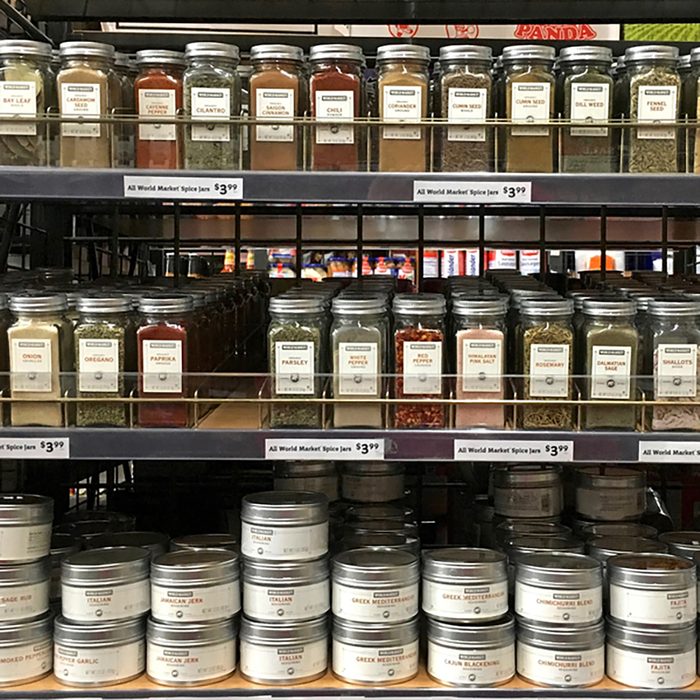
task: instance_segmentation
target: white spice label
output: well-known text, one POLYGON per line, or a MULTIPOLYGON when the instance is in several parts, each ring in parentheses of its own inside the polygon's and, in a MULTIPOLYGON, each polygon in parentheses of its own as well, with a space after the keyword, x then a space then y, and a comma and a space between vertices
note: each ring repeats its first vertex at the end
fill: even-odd
POLYGON ((585 589, 547 589, 542 587, 532 586, 516 579, 515 590, 515 613, 534 621, 553 623, 584 624, 597 621, 602 615, 602 586, 585 589))
POLYGON ((325 614, 330 608, 330 583, 328 579, 314 584, 291 586, 284 588, 243 582, 243 611, 246 616, 258 620, 282 620, 291 621, 312 619, 325 614))
MULTIPOLYGON (((32 81, 17 81, 7 80, 0 83, 0 116, 25 117, 37 117, 37 102, 36 83, 32 81)), ((19 122, 0 122, 0 135, 37 136, 37 123, 19 122)))
POLYGON ((609 489, 577 487, 576 492, 576 511, 583 516, 595 520, 603 520, 614 521, 638 518, 644 513, 646 502, 644 489, 638 488, 619 488, 609 489))
POLYGON ((569 394, 569 376, 570 346, 566 344, 539 344, 533 343, 530 347, 530 376, 529 393, 531 397, 548 398, 567 398, 569 394))
POLYGON ((440 395, 442 391, 442 342, 412 341, 403 341, 403 394, 431 394, 440 395))
POLYGON ((0 586, 0 622, 6 622, 37 617, 48 611, 49 607, 49 591, 50 583, 48 579, 35 584, 12 586, 0 586))
POLYGON ((52 341, 47 339, 11 339, 10 352, 11 392, 49 392, 54 391, 52 365, 52 341))
POLYGON ((332 606, 333 614, 343 619, 358 622, 399 622, 411 619, 418 613, 418 603, 419 587, 417 582, 406 587, 380 588, 356 588, 334 581, 332 587, 332 606))
POLYGON ((148 579, 134 583, 105 586, 78 587, 62 582, 61 594, 63 614, 69 619, 78 622, 95 622, 127 619, 139 616, 148 611, 150 607, 150 589, 148 579))
POLYGON ((158 585, 151 582, 151 614, 154 619, 167 622, 205 622, 233 617, 240 609, 240 595, 239 580, 228 583, 203 587, 177 588, 158 585))
POLYGON ((275 393, 281 395, 290 394, 314 395, 315 347, 314 342, 289 342, 277 341, 275 345, 275 393))
POLYGON ((397 682, 410 679, 418 673, 418 641, 412 642, 403 646, 393 647, 366 647, 356 646, 333 640, 332 653, 332 666, 334 674, 355 682, 371 683, 380 682, 397 682))
POLYGON ((603 137, 608 135, 608 127, 591 126, 595 121, 607 121, 610 116, 610 86, 606 83, 571 83, 570 102, 571 118, 572 122, 582 122, 588 125, 571 127, 571 136, 582 136, 603 137))
POLYGON ((182 393, 183 389, 182 373, 183 369, 183 344, 181 340, 142 340, 143 372, 143 393, 182 393))
MULTIPOLYGON (((674 122, 677 118, 678 108, 678 88, 674 85, 664 86, 656 85, 652 86, 640 85, 638 89, 638 121, 654 123, 674 122)), ((668 128, 650 127, 638 127, 636 135, 638 139, 651 140, 673 140, 676 136, 676 130, 672 127, 668 128)))
POLYGON ((255 117, 260 120, 275 121, 276 123, 269 125, 259 125, 255 126, 256 141, 265 142, 294 142, 294 126, 282 123, 293 120, 295 113, 295 90, 288 89, 256 88, 256 112, 255 117))
MULTIPOLYGON (((383 119, 389 121, 419 122, 422 118, 423 86, 383 86, 383 119)), ((408 126, 392 125, 383 127, 382 132, 382 138, 390 140, 421 140, 421 128, 417 126, 408 126)))
POLYGON ((257 645, 241 639, 240 645, 241 663, 240 671, 243 675, 265 681, 287 681, 292 683, 296 680, 303 680, 326 672, 328 664, 328 647, 325 639, 295 646, 286 645, 270 646, 257 645))
POLYGON ((655 379, 655 397, 660 398, 695 398, 697 394, 697 366, 698 346, 694 344, 659 344, 654 353, 655 379))
POLYGON ((434 582, 423 577, 422 592, 422 609, 428 615, 438 618, 459 621, 474 621, 494 619, 506 614, 508 610, 508 585, 506 580, 497 583, 467 586, 434 582))
POLYGON ((605 649, 603 645, 597 648, 572 652, 565 652, 537 647, 518 641, 517 646, 517 668, 518 674, 529 680, 546 685, 565 687, 582 687, 597 683, 604 677, 605 669, 605 649))
POLYGON ((54 652, 54 672, 57 678, 70 683, 87 684, 111 684, 126 680, 143 673, 145 666, 145 640, 140 640, 131 643, 103 648, 95 647, 71 647, 57 643, 54 652))
MULTIPOLYGON (((511 85, 511 98, 512 102, 511 117, 513 122, 533 123, 550 120, 551 110, 551 83, 517 82, 511 85)), ((513 126, 510 130, 510 136, 548 136, 550 132, 549 127, 523 126, 513 126)))
POLYGON ((490 686, 504 683, 515 675, 515 647, 513 643, 503 648, 485 649, 460 649, 443 646, 428 640, 428 651, 427 670, 430 676, 444 683, 452 685, 467 685, 490 686))
POLYGON ((147 675, 157 682, 161 681, 168 684, 200 683, 230 675, 235 670, 236 662, 236 646, 234 640, 228 640, 220 643, 206 646, 194 646, 186 648, 163 646, 149 640, 147 647, 147 675))
POLYGON ((642 651, 626 650, 621 649, 609 642, 607 649, 607 675, 612 679, 623 684, 637 688, 665 688, 669 689, 684 687, 696 681, 696 651, 692 650, 678 654, 649 654, 642 651))
MULTIPOLYGON (((20 526, 0 527, 0 558, 4 561, 15 561, 19 562, 39 559, 49 555, 51 536, 51 522, 43 525, 29 526, 20 526)), ((4 457, 11 457, 14 451, 6 454, 0 453, 4 457)), ((18 451, 17 456, 22 454, 18 451)))
MULTIPOLYGON (((63 117, 99 117, 101 113, 101 85, 88 83, 62 83, 60 87, 60 112, 63 117)), ((101 136, 102 125, 98 123, 65 122, 61 124, 61 134, 65 137, 76 137, 97 138, 101 136)))
MULTIPOLYGON (((176 113, 176 92, 172 89, 138 89, 139 116, 152 118, 159 117, 174 117, 176 113)), ((139 124, 139 139, 143 141, 175 141, 177 137, 177 126, 173 124, 164 124, 152 123, 152 124, 139 124)))
POLYGON ((487 117, 487 107, 488 103, 487 90, 483 88, 448 88, 448 112, 447 116, 449 125, 447 131, 448 141, 477 142, 486 142, 486 126, 453 126, 453 124, 467 125, 471 122, 484 122, 487 117))
POLYGON ((503 354, 503 340, 475 339, 463 338, 462 343, 462 392, 477 392, 502 393, 503 354))
POLYGON ((591 399, 616 399, 629 400, 631 395, 632 352, 630 347, 614 346, 593 346, 592 353, 591 399))
POLYGON ((609 589, 610 616, 619 620, 652 625, 661 625, 687 623, 696 619, 697 611, 697 586, 693 585, 685 589, 669 591, 665 590, 643 590, 626 588, 611 582, 609 589))
POLYGON ((25 681, 36 678, 50 672, 52 668, 53 645, 51 639, 41 642, 22 645, 5 647, 0 654, 0 684, 6 684, 25 681))
POLYGON ((79 384, 79 391, 100 393, 105 392, 117 392, 119 387, 118 381, 119 377, 119 340, 111 339, 82 339, 78 340, 79 363, 80 371, 78 376, 79 384))
POLYGON ((192 87, 191 92, 191 115, 193 120, 207 121, 207 124, 191 124, 191 141, 230 142, 231 138, 231 129, 228 123, 214 123, 218 120, 229 120, 231 116, 231 88, 202 88, 192 87))
MULTIPOLYGON (((348 121, 352 122, 355 112, 353 91, 329 91, 316 91, 315 96, 315 114, 316 122, 339 122, 348 121)), ((315 130, 315 138, 316 144, 354 144, 354 126, 338 123, 325 125, 316 125, 315 130)))
POLYGON ((338 350, 338 395, 355 395, 378 396, 378 374, 379 368, 377 343, 339 343, 338 350))
POLYGON ((280 561, 281 560, 307 560, 319 558, 326 555, 328 550, 328 523, 322 523, 305 526, 281 527, 269 527, 241 522, 241 551, 243 555, 256 559, 280 561))

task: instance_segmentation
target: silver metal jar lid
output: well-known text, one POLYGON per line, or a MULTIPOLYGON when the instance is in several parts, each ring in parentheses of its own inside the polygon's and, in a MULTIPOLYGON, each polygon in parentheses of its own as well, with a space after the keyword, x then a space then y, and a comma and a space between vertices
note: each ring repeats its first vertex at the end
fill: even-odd
POLYGON ((507 564, 506 557, 503 553, 483 548, 463 548, 445 548, 426 550, 422 553, 423 577, 427 579, 440 580, 458 585, 465 585, 469 583, 489 581, 488 582, 504 581, 507 577, 507 564))
POLYGON ((303 562, 269 562, 246 559, 243 566, 243 578, 245 582, 260 585, 272 585, 282 587, 306 585, 323 581, 329 579, 329 568, 327 559, 322 558, 303 562))
POLYGON ((328 500, 323 494, 309 492, 281 491, 268 491, 247 495, 242 500, 241 519, 246 522, 270 526, 293 526, 317 524, 328 521, 328 500))
POLYGON ((377 63, 406 60, 430 63, 430 52, 428 48, 420 45, 406 44, 389 44, 378 47, 377 52, 377 63))
POLYGON ((583 313, 588 316, 599 317, 625 317, 634 316, 637 310, 637 303, 633 300, 621 301, 617 301, 598 299, 585 299, 583 306, 583 313))
POLYGON ((464 297, 460 296, 453 299, 452 312, 455 316, 466 317, 499 316, 503 316, 507 311, 508 306, 506 297, 464 297))
POLYGON ((559 54, 559 63, 562 64, 572 62, 595 62, 612 64, 613 58, 611 49, 601 46, 590 46, 571 46, 562 48, 559 54))
POLYGON ((151 583, 164 586, 185 585, 210 585, 230 582, 239 578, 239 558, 237 554, 229 551, 209 549, 197 551, 185 550, 165 554, 155 559, 151 564, 151 583))
POLYGON ((335 61, 353 61, 362 63, 364 60, 363 49, 359 46, 344 44, 321 44, 310 47, 309 60, 311 63, 318 62, 335 61))
POLYGON ((46 581, 49 579, 51 572, 51 565, 49 556, 34 562, 19 564, 4 564, 0 565, 0 586, 8 586, 13 587, 34 584, 46 581))
POLYGON ((405 535, 410 534, 417 535, 417 524, 404 521, 390 520, 361 520, 363 521, 346 522, 346 529, 351 532, 358 533, 374 533, 374 532, 391 534, 396 533, 405 535))
POLYGON ((110 520, 89 520, 85 521, 79 521, 64 523, 58 526, 54 532, 67 533, 85 542, 107 532, 113 532, 115 528, 114 522, 110 520))
POLYGON ((672 589, 687 588, 696 584, 696 567, 693 561, 670 554, 622 554, 609 559, 607 565, 608 577, 611 584, 616 584, 621 586, 644 589, 672 589))
POLYGON ((700 552, 700 531, 674 531, 660 534, 658 540, 668 545, 670 553, 688 559, 693 559, 696 552, 700 552))
POLYGON ((446 310, 446 300, 442 295, 430 293, 419 293, 415 294, 407 293, 403 293, 395 296, 393 302, 393 310, 395 314, 418 315, 428 315, 432 316, 443 315, 446 310))
POLYGON ((15 525, 31 525, 51 523, 53 519, 54 502, 52 498, 33 494, 0 494, 0 527, 15 525))
POLYGON ((515 623, 512 614, 508 613, 503 617, 491 623, 481 623, 465 625, 444 622, 428 617, 427 622, 427 633, 429 641, 443 646, 454 647, 466 650, 499 648, 512 645, 515 639, 515 623))
POLYGON ((649 538, 653 539, 657 537, 658 533, 657 529, 650 525, 640 523, 624 522, 594 522, 592 523, 586 523, 581 530, 582 535, 586 537, 605 536, 635 536, 649 538))
POLYGON ((700 316, 700 301, 661 299, 654 299, 649 302, 647 311, 651 316, 658 317, 695 317, 700 316))
POLYGON ((61 59, 67 58, 82 57, 101 58, 99 59, 113 60, 115 53, 115 48, 110 45, 98 42, 82 41, 68 41, 60 44, 59 48, 59 52, 61 59))
POLYGON ((125 532, 113 532, 105 533, 90 540, 88 544, 89 548, 108 547, 136 547, 144 549, 151 553, 152 558, 167 553, 169 546, 169 536, 163 533, 147 531, 129 531, 125 532))
POLYGON ((558 486, 561 481, 561 467, 549 465, 520 464, 522 465, 500 465, 493 472, 493 486, 500 488, 528 488, 548 486, 558 486))
POLYGON ((557 53, 553 47, 537 45, 511 45, 504 48, 502 52, 502 59, 504 64, 509 63, 525 61, 545 61, 553 64, 557 53))
POLYGON ((277 621, 269 622, 254 621, 245 617, 242 617, 240 635, 241 639, 249 643, 264 645, 271 645, 304 644, 327 639, 328 625, 326 615, 309 621, 287 622, 277 621))
POLYGON ((269 306, 269 311, 273 313, 286 314, 317 314, 323 312, 324 304, 321 298, 310 296, 304 296, 300 297, 296 296, 280 295, 270 299, 269 306))
POLYGON ((365 548, 389 548, 409 552, 417 556, 420 554, 420 541, 415 537, 400 534, 380 533, 359 533, 353 532, 344 535, 340 543, 343 551, 365 548))
POLYGON ((367 314, 382 314, 386 312, 386 300, 378 296, 368 296, 364 297, 354 296, 338 296, 333 299, 332 304, 332 310, 333 314, 346 315, 354 315, 363 316, 367 314))
POLYGON ((646 486, 646 476, 645 472, 623 467, 611 466, 587 466, 576 469, 576 482, 579 487, 584 486, 588 488, 599 489, 619 488, 622 489, 644 489, 646 486))
POLYGON ((237 629, 237 623, 235 618, 207 623, 165 623, 149 618, 147 622, 147 636, 148 642, 164 646, 183 647, 196 647, 207 646, 235 640, 237 629))
POLYGON ((700 47, 696 47, 692 49, 691 48, 690 55, 689 53, 691 64, 694 65, 700 62, 700 47))
POLYGON ((157 64, 161 64, 174 65, 182 67, 186 66, 185 56, 183 53, 175 51, 154 49, 136 51, 136 61, 138 65, 157 64))
POLYGON ((88 624, 81 624, 70 621, 60 615, 54 622, 54 643, 69 646, 91 648, 96 647, 120 645, 142 640, 146 631, 145 620, 140 617, 112 622, 100 622, 88 624))
POLYGON ((132 309, 132 304, 130 299, 122 296, 113 296, 83 296, 78 298, 76 304, 76 308, 80 313, 99 314, 129 313, 132 309))
POLYGON ((405 475, 405 468, 403 464, 388 462, 358 462, 354 463, 345 463, 341 465, 341 473, 356 476, 365 476, 369 477, 401 475, 405 475))
POLYGON ((608 618, 607 623, 607 631, 608 643, 624 648, 628 648, 634 652, 643 654, 648 653, 664 654, 685 652, 696 648, 696 623, 692 622, 675 628, 664 627, 659 625, 651 626, 637 625, 608 618))
POLYGON ((610 536, 606 537, 595 537, 589 540, 587 544, 588 555, 600 562, 605 562, 612 557, 620 554, 631 553, 666 553, 669 549, 664 543, 654 540, 646 538, 625 536, 610 536))
POLYGON ((385 623, 373 624, 352 622, 333 617, 332 634, 333 640, 353 646, 368 647, 400 646, 409 644, 417 641, 419 634, 419 617, 407 621, 398 623, 385 623))
POLYGON ((97 585, 113 585, 132 582, 148 578, 150 561, 149 551, 136 547, 105 547, 96 549, 89 549, 66 557, 61 563, 61 583, 78 586, 97 585))
POLYGON ((519 558, 525 554, 536 553, 549 553, 556 552, 578 554, 584 554, 585 547, 583 543, 574 537, 562 535, 519 535, 508 540, 505 544, 505 549, 511 559, 515 557, 519 558))
POLYGON ((571 535, 572 531, 569 527, 559 523, 530 520, 526 520, 508 519, 496 525, 497 538, 508 539, 522 535, 541 535, 550 536, 565 535, 563 536, 571 535))
POLYGON ((600 562, 589 556, 575 553, 553 552, 526 553, 518 557, 516 564, 516 580, 534 586, 539 586, 547 588, 572 588, 587 589, 602 585, 602 571, 600 562))
POLYGON ((264 44, 251 47, 250 58, 252 63, 274 60, 299 62, 303 62, 303 51, 299 47, 282 44, 264 44))
POLYGON ((275 472, 274 474, 276 478, 305 478, 316 477, 320 478, 327 477, 337 478, 337 468, 334 462, 286 462, 275 465, 275 472))
POLYGON ((184 313, 192 311, 194 307, 194 303, 192 297, 188 295, 178 294, 171 294, 169 295, 140 297, 138 307, 140 312, 147 314, 165 314, 184 313))
POLYGON ((35 57, 43 59, 50 60, 52 55, 52 49, 51 45, 46 43, 28 40, 10 39, 0 40, 0 56, 4 57, 8 56, 35 57))
POLYGON ((347 508, 345 515, 346 522, 361 522, 381 520, 388 521, 394 521, 402 523, 415 523, 415 514, 412 508, 406 506, 402 506, 380 503, 371 503, 369 504, 354 504, 347 508))
POLYGON ((517 636, 519 642, 553 651, 569 651, 597 649, 603 646, 605 641, 605 625, 603 620, 586 626, 574 627, 565 627, 541 625, 519 618, 517 636))
POLYGON ((240 60, 240 51, 238 46, 219 42, 195 42, 185 45, 185 58, 188 60, 195 58, 211 58, 237 62, 240 60))
POLYGON ((32 620, 24 620, 16 622, 4 623, 0 625, 0 648, 12 647, 22 645, 35 644, 45 640, 51 640, 52 636, 53 622, 53 613, 47 613, 42 616, 32 620))
POLYGON ((65 294, 38 293, 26 293, 10 296, 9 308, 14 313, 52 313, 65 312, 68 307, 67 299, 65 294))
POLYGON ((678 48, 673 46, 659 45, 644 45, 627 48, 625 52, 625 63, 628 64, 636 62, 644 62, 650 60, 665 60, 675 62, 678 60, 680 53, 678 48))
POLYGON ((411 553, 389 548, 360 548, 353 550, 348 550, 335 555, 332 561, 332 577, 334 582, 365 588, 375 585, 406 586, 417 582, 419 577, 419 559, 411 553))
POLYGON ((439 58, 440 63, 457 62, 486 62, 491 63, 493 57, 491 48, 486 46, 468 45, 457 44, 440 47, 439 58))
POLYGON ((232 535, 224 533, 206 533, 208 534, 189 535, 173 538, 170 544, 171 551, 191 550, 195 551, 211 549, 223 549, 231 551, 238 551, 239 545, 237 538, 232 535))
POLYGON ((542 316, 546 317, 565 316, 569 316, 573 314, 574 310, 574 304, 572 299, 560 299, 524 298, 520 306, 520 314, 523 316, 542 316))

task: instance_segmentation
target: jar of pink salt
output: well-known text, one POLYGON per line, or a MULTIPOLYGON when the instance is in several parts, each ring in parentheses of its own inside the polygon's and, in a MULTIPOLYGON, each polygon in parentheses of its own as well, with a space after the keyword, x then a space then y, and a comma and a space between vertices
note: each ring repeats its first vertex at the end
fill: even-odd
MULTIPOLYGON (((505 373, 506 351, 505 318, 507 303, 503 297, 458 297, 453 304, 453 310, 456 350, 456 398, 467 400, 489 399, 496 400, 505 398, 505 373)), ((501 429, 505 427, 505 408, 503 404, 474 402, 455 405, 455 428, 486 428, 501 429)))

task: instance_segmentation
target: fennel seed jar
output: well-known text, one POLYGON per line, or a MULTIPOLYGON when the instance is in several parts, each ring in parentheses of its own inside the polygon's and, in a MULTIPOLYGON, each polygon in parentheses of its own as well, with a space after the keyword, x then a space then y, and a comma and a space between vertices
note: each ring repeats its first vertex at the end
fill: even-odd
POLYGON ((339 499, 339 490, 337 469, 334 462, 288 462, 275 466, 273 487, 275 491, 300 491, 324 494, 330 503, 339 499))
POLYGON ((61 684, 78 687, 86 686, 101 687, 127 682, 141 675, 145 669, 145 625, 142 618, 134 618, 126 621, 110 622, 102 622, 86 625, 73 622, 59 616, 54 622, 54 675, 61 684))
POLYGON ((61 566, 61 585, 62 611, 65 618, 73 622, 86 623, 102 621, 118 621, 140 616, 148 612, 150 606, 149 571, 150 557, 148 551, 134 547, 106 547, 79 552, 64 559, 61 566))
POLYGON ((503 619, 487 624, 468 625, 452 624, 428 618, 428 644, 427 667, 428 674, 438 682, 445 685, 458 686, 487 687, 500 685, 510 680, 515 674, 515 642, 514 621, 512 615, 506 615, 503 619))
POLYGON ((53 499, 35 494, 1 494, 0 499, 0 563, 19 563, 39 560, 49 555, 50 551, 51 531, 53 516, 53 499))
POLYGON ((332 669, 334 674, 342 680, 355 684, 380 685, 387 685, 399 683, 409 680, 417 675, 419 659, 419 623, 417 617, 400 623, 388 623, 368 624, 352 622, 336 617, 333 620, 332 641, 332 669))
POLYGON ((605 674, 605 633, 603 620, 593 624, 576 628, 541 625, 527 621, 519 621, 517 636, 517 672, 523 678, 538 685, 554 687, 588 687, 601 681, 605 674))
POLYGON ((669 554, 626 554, 610 558, 607 563, 607 571, 609 582, 610 616, 616 620, 636 625, 660 625, 677 627, 695 620, 697 613, 696 568, 694 562, 669 554))
POLYGON ((610 619, 607 628, 607 674, 612 680, 634 688, 658 688, 669 689, 686 687, 696 680, 696 626, 693 621, 675 629, 671 629, 658 626, 651 627, 639 626, 610 619))
POLYGON ((170 551, 192 550, 195 551, 211 549, 222 549, 237 553, 239 546, 238 541, 236 537, 227 533, 204 533, 206 534, 189 535, 173 538, 170 543, 170 551))
POLYGON ((332 610, 334 615, 345 620, 362 623, 401 622, 414 618, 418 613, 419 581, 419 562, 417 557, 408 552, 385 548, 364 548, 341 552, 334 557, 332 563, 332 610))
POLYGON ((0 622, 9 622, 37 617, 49 611, 50 561, 48 557, 41 560, 25 564, 8 564, 0 566, 0 622))
POLYGON ((563 494, 561 480, 561 468, 557 466, 521 464, 523 465, 501 465, 493 471, 493 500, 496 514, 511 518, 537 519, 549 518, 560 515, 563 505, 563 494))
POLYGON ((206 623, 184 623, 170 624, 149 619, 147 625, 147 653, 146 670, 148 678, 159 685, 178 687, 204 685, 217 682, 231 675, 236 669, 236 637, 237 627, 235 619, 206 623))
POLYGON ((495 620, 508 613, 508 590, 506 557, 502 553, 487 549, 471 548, 446 548, 424 551, 423 556, 422 593, 422 608, 424 613, 434 619, 446 621, 470 622, 495 620))
POLYGON ((328 665, 328 628, 326 616, 302 622, 262 622, 250 620, 244 617, 241 624, 240 646, 241 664, 240 672, 243 677, 253 682, 268 685, 291 685, 309 682, 325 675, 328 665))
POLYGON ((639 519, 644 513, 646 506, 646 472, 615 466, 588 466, 576 470, 576 512, 583 518, 594 521, 601 520, 614 521, 639 519))
POLYGON ((350 501, 364 503, 384 503, 399 500, 404 497, 405 483, 405 467, 400 464, 388 462, 366 462, 362 463, 349 463, 341 466, 341 491, 343 499, 350 501))
POLYGON ((251 560, 245 562, 243 572, 243 612, 246 617, 254 620, 267 621, 279 620, 298 621, 317 618, 327 613, 330 609, 330 584, 328 562, 323 558, 307 562, 262 562, 251 560))
POLYGON ((667 544, 670 553, 690 560, 695 561, 695 554, 700 552, 700 532, 696 531, 676 531, 672 532, 666 532, 659 535, 659 541, 667 544))
POLYGON ((35 620, 0 625, 0 687, 7 687, 31 682, 39 679, 49 674, 52 668, 52 617, 49 613, 35 620))

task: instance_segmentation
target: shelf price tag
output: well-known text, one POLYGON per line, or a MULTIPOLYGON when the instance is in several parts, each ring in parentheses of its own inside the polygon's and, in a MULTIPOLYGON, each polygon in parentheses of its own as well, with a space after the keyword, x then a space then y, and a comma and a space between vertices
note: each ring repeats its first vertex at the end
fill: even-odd
POLYGON ((415 180, 413 184, 413 201, 429 203, 493 204, 511 204, 532 203, 532 182, 506 181, 496 182, 425 180, 415 180))
POLYGON ((271 438, 265 440, 265 459, 272 460, 327 460, 331 461, 339 459, 362 461, 370 461, 383 460, 385 453, 385 442, 384 438, 372 439, 350 439, 320 438, 298 439, 271 438))
POLYGON ((454 444, 454 461, 492 462, 508 462, 512 461, 529 462, 548 462, 561 463, 574 461, 574 443, 570 440, 512 440, 455 439, 454 444))
POLYGON ((192 176, 186 177, 164 176, 136 176, 126 175, 123 179, 124 197, 164 201, 192 200, 197 201, 234 201, 241 200, 243 196, 243 178, 211 177, 202 177, 192 176))
POLYGON ((46 438, 0 438, 0 458, 25 459, 70 459, 70 439, 66 437, 48 437, 46 438))
POLYGON ((650 441, 640 440, 639 444, 638 461, 644 463, 686 463, 697 464, 700 460, 700 442, 674 442, 650 441))

